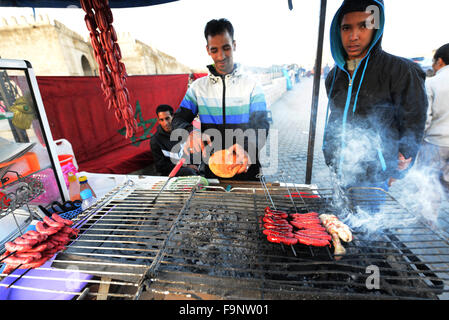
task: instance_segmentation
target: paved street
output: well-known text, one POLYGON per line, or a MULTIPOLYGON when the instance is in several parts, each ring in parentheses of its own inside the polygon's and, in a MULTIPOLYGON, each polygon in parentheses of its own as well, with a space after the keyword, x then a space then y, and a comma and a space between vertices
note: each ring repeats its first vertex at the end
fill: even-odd
MULTIPOLYGON (((300 83, 296 84, 291 91, 286 92, 271 108, 273 119, 273 123, 270 130, 277 131, 279 144, 278 151, 278 170, 274 173, 266 174, 268 181, 277 181, 282 172, 286 181, 297 183, 305 183, 310 117, 311 104, 312 100, 313 78, 302 78, 300 83)), ((320 188, 327 188, 330 186, 329 171, 325 164, 321 148, 324 129, 324 123, 327 104, 327 100, 325 92, 324 81, 321 81, 320 94, 315 145, 314 161, 312 175, 312 183, 319 185, 320 188)))

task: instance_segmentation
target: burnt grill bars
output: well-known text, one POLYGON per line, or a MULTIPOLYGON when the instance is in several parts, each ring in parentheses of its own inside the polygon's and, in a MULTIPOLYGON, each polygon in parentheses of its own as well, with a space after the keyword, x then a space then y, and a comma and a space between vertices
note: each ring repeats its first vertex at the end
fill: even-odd
MULTIPOLYGON (((155 204, 149 205, 158 192, 136 182, 113 190, 100 205, 92 208, 78 218, 77 227, 81 228, 80 236, 72 242, 67 250, 57 256, 52 265, 54 271, 73 270, 94 275, 91 280, 81 280, 88 285, 82 293, 73 293, 83 299, 142 299, 159 297, 163 294, 174 294, 177 298, 189 297, 269 299, 447 299, 449 279, 449 243, 443 236, 418 219, 388 194, 384 206, 391 217, 401 218, 408 223, 370 234, 364 230, 354 230, 354 241, 345 245, 347 253, 341 260, 335 261, 330 248, 318 248, 296 245, 292 248, 270 243, 263 234, 261 221, 265 207, 275 205, 278 210, 305 212, 312 211, 341 215, 333 204, 335 200, 334 191, 329 189, 311 189, 305 186, 280 187, 273 185, 248 184, 234 185, 230 192, 221 187, 200 188, 196 185, 163 191, 155 204), (378 289, 367 286, 374 275, 371 270, 378 270, 378 289), (319 194, 319 198, 291 195, 302 191, 319 194)), ((25 290, 46 291, 39 288, 21 288, 19 282, 11 287, 25 290)), ((357 200, 374 201, 360 192, 357 200)), ((63 281, 48 276, 48 281, 63 281)))

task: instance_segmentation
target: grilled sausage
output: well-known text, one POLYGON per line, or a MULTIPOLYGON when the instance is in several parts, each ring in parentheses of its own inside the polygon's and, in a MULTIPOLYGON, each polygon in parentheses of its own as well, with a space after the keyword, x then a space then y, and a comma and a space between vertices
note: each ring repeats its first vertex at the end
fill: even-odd
POLYGON ((294 238, 294 233, 286 231, 278 231, 270 229, 266 229, 262 231, 264 232, 263 233, 268 236, 268 235, 279 236, 283 236, 287 237, 294 238))
POLYGON ((73 224, 74 222, 68 219, 65 219, 59 216, 59 215, 55 213, 51 215, 53 216, 52 217, 55 221, 63 223, 67 226, 69 226, 73 224))
POLYGON ((65 224, 63 222, 59 222, 54 220, 47 216, 45 216, 43 220, 48 226, 56 228, 60 228, 64 227, 65 224))
POLYGON ((42 243, 37 245, 32 248, 31 248, 27 250, 21 251, 24 253, 41 252, 48 248, 49 244, 48 242, 44 242, 42 243))
POLYGON ((3 261, 4 263, 14 265, 26 264, 31 262, 35 259, 31 256, 17 257, 16 254, 11 256, 10 256, 4 260, 3 261))
POLYGON ((44 234, 42 234, 34 230, 31 230, 21 236, 24 238, 30 239, 34 239, 38 241, 39 242, 45 241, 46 240, 48 236, 44 234))
POLYGON ((303 235, 295 234, 295 238, 302 244, 310 246, 322 247, 326 246, 330 246, 330 244, 328 240, 319 239, 303 235))
POLYGON ((265 213, 270 215, 274 215, 279 216, 279 217, 284 219, 288 218, 288 214, 285 212, 277 210, 271 209, 270 207, 266 207, 265 209, 265 213))
POLYGON ((30 262, 34 260, 37 260, 41 258, 42 256, 43 255, 39 252, 18 252, 13 255, 19 258, 29 258, 33 259, 28 262, 30 262))
POLYGON ((290 221, 290 224, 294 226, 299 229, 311 229, 315 230, 326 231, 326 230, 321 224, 315 223, 304 223, 296 221, 290 221))
POLYGON ((282 236, 276 235, 268 235, 267 237, 268 241, 275 243, 282 243, 286 245, 294 245, 298 243, 298 239, 297 238, 293 238, 282 236))
POLYGON ((43 234, 50 235, 57 233, 59 230, 58 228, 52 227, 45 227, 44 223, 41 221, 39 221, 36 225, 36 227, 37 231, 43 234))
POLYGON ((290 217, 295 218, 301 219, 308 218, 315 218, 319 219, 319 214, 315 212, 311 212, 302 214, 296 213, 290 214, 290 217))
POLYGON ((268 223, 265 223, 264 226, 265 229, 272 229, 278 231, 284 231, 282 230, 292 231, 293 229, 293 227, 292 226, 288 224, 282 225, 276 225, 268 223))
POLYGON ((332 238, 329 234, 325 233, 315 233, 307 232, 307 230, 303 230, 299 231, 295 231, 294 234, 301 236, 305 236, 318 239, 330 241, 332 240, 332 238))
POLYGON ((6 242, 5 245, 6 250, 10 252, 15 252, 28 250, 32 248, 32 246, 30 245, 21 244, 17 244, 13 242, 6 242))
POLYGON ((13 241, 15 244, 22 245, 28 245, 33 246, 39 242, 38 240, 34 239, 24 238, 20 236, 13 241))
POLYGON ((289 224, 289 222, 287 220, 283 219, 270 218, 271 217, 264 216, 263 219, 264 222, 276 225, 282 225, 289 224))

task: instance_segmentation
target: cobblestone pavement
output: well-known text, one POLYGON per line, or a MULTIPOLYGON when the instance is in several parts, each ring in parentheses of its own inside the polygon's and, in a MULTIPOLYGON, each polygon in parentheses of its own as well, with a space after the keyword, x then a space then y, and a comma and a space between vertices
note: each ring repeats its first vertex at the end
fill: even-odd
MULTIPOLYGON (((266 174, 267 181, 277 181, 282 179, 282 174, 286 181, 303 184, 305 182, 310 119, 310 113, 312 98, 313 82, 313 78, 303 78, 300 83, 296 84, 291 91, 287 91, 276 103, 271 106, 273 121, 270 136, 273 135, 273 131, 277 131, 278 139, 279 143, 278 148, 278 170, 266 174)), ((326 188, 330 187, 329 170, 325 164, 321 149, 324 129, 324 122, 327 104, 327 99, 325 93, 324 81, 321 81, 320 94, 315 145, 314 160, 312 174, 312 184, 318 184, 320 188, 326 188)), ((272 148, 272 144, 267 144, 268 153, 272 148)))

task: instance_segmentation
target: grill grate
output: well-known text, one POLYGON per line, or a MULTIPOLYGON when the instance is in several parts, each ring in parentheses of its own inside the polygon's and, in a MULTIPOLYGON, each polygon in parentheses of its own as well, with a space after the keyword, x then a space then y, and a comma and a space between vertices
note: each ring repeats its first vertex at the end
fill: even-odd
MULTIPOLYGON (((384 219, 403 222, 371 232, 362 227, 354 229, 354 241, 345 245, 347 253, 341 260, 334 260, 332 249, 309 247, 300 244, 290 247, 268 242, 262 232, 261 220, 266 206, 271 205, 261 185, 245 183, 227 193, 222 187, 194 187, 163 191, 154 205, 150 204, 157 192, 144 185, 129 185, 108 196, 104 204, 78 217, 82 233, 67 250, 56 257, 52 267, 62 270, 73 268, 94 275, 93 279, 88 281, 88 296, 99 297, 104 293, 97 286, 111 285, 106 296, 111 299, 141 299, 160 298, 162 293, 185 297, 239 299, 429 299, 444 298, 448 291, 449 277, 449 243, 445 237, 422 221, 387 194, 382 213, 384 219), (373 274, 366 271, 373 267, 379 271, 379 289, 368 289, 366 280, 373 274)), ((329 213, 342 217, 345 213, 336 207, 337 199, 333 190, 302 186, 291 187, 268 185, 267 189, 278 210, 329 213), (318 194, 318 199, 299 194, 303 192, 318 194)), ((353 203, 378 201, 361 193, 352 196, 342 208, 353 209, 353 203)))
MULTIPOLYGON (((355 232, 355 240, 347 246, 347 255, 339 261, 334 260, 329 248, 317 248, 295 245, 294 251, 287 247, 267 242, 260 229, 260 220, 267 205, 266 199, 261 189, 253 189, 251 193, 222 193, 216 194, 206 191, 197 192, 178 227, 176 236, 170 240, 164 262, 150 287, 158 291, 169 288, 176 291, 182 291, 192 287, 193 292, 202 292, 228 298, 291 299, 338 298, 395 299, 433 299, 446 290, 448 270, 447 265, 438 269, 439 264, 448 262, 448 253, 428 253, 429 249, 448 250, 448 243, 417 222, 415 226, 386 230, 374 237, 355 232), (370 276, 366 272, 368 266, 376 266, 380 273, 380 290, 367 289, 366 280, 370 276), (430 236, 432 247, 412 246, 419 241, 406 239, 418 230, 424 235, 430 236), (433 272, 428 266, 437 267, 433 272)), ((326 190, 318 190, 321 195, 320 199, 293 198, 297 210, 335 213, 330 205, 331 193, 326 194, 326 190)), ((292 210, 293 204, 285 189, 269 190, 277 209, 292 210)), ((401 208, 393 200, 389 203, 391 210, 401 208)))

